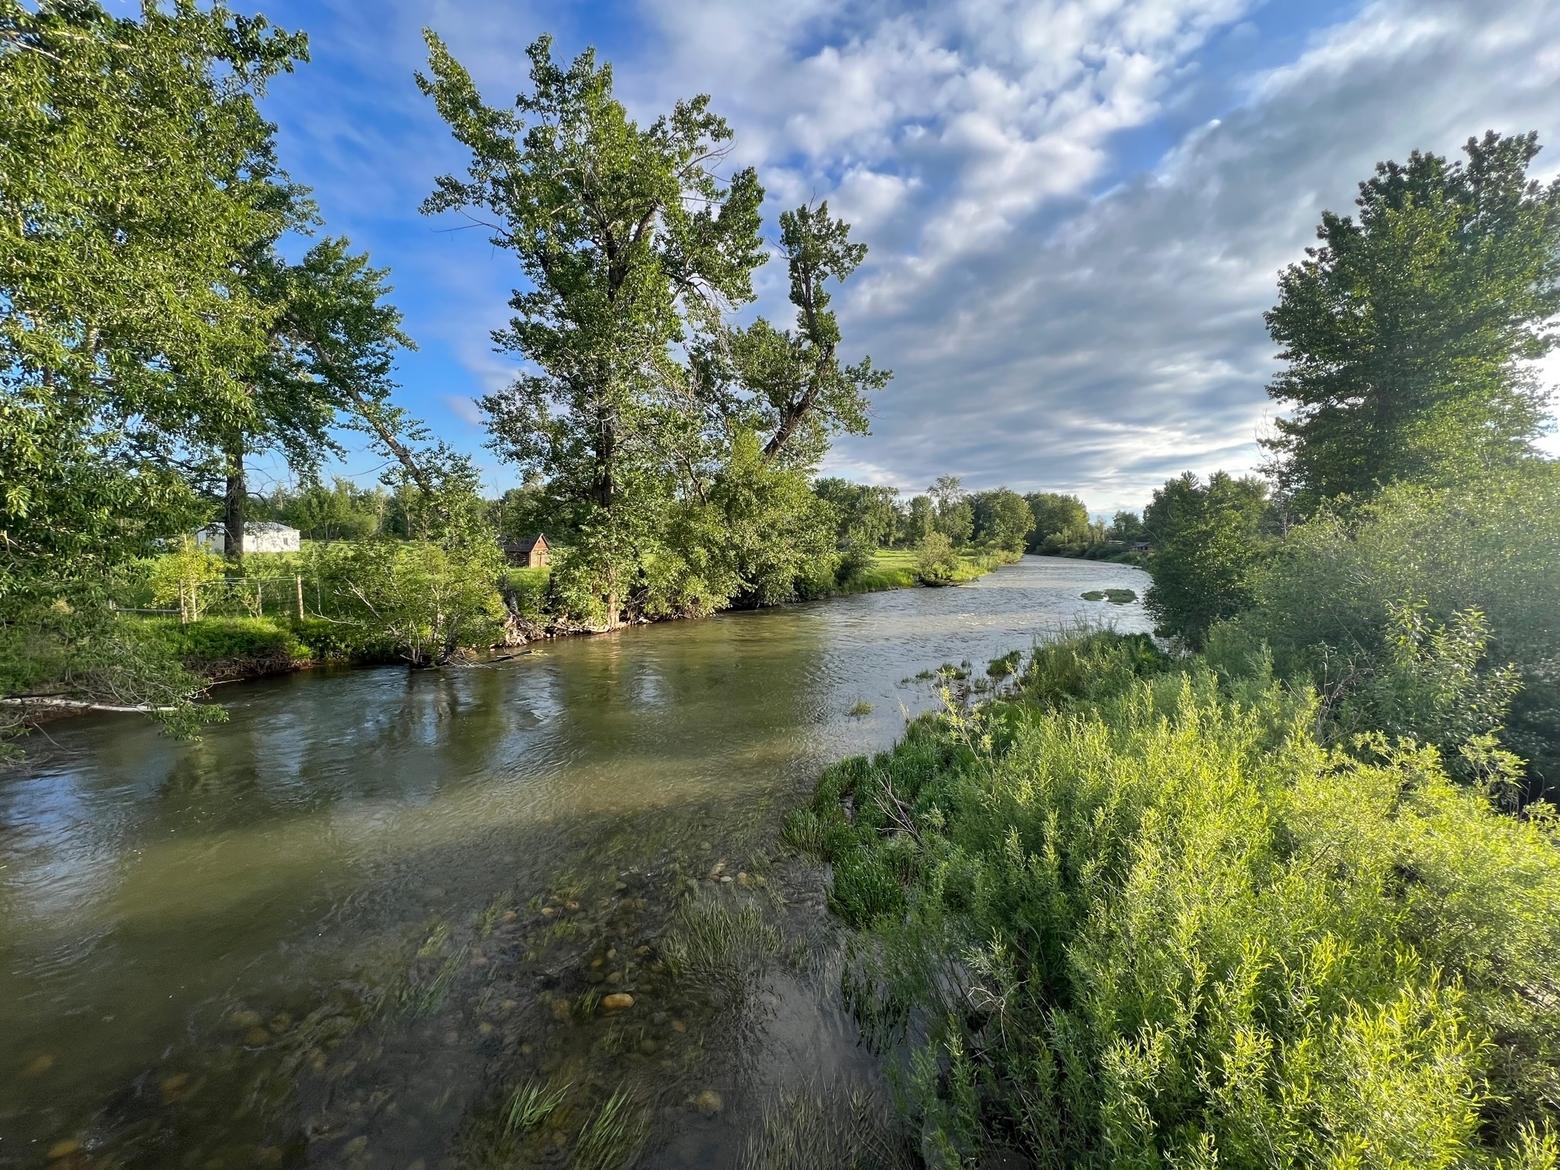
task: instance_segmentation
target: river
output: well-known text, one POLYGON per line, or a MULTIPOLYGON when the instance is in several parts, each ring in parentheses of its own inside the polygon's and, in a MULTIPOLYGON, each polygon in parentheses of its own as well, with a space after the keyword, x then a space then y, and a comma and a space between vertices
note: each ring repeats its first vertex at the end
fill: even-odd
POLYGON ((735 1166, 757 1120, 788 1092, 876 1085, 877 1070, 839 1004, 820 879, 776 844, 780 823, 829 761, 890 745, 911 715, 938 701, 921 673, 962 661, 980 678, 988 660, 1089 620, 1146 629, 1141 606, 1082 600, 1085 590, 1147 587, 1133 567, 1029 556, 967 586, 868 595, 549 643, 509 660, 444 671, 318 671, 218 689, 231 717, 192 745, 175 744, 138 719, 97 715, 56 724, 30 742, 31 760, 0 783, 0 1166, 125 1167, 347 1166, 356 1169, 588 1163, 579 1133, 613 1093, 646 1132, 644 1167, 735 1166), (534 1127, 504 1127, 515 1089, 546 1084, 565 1090, 562 1104, 534 1127), (710 948, 725 946, 746 988, 711 973, 710 948))

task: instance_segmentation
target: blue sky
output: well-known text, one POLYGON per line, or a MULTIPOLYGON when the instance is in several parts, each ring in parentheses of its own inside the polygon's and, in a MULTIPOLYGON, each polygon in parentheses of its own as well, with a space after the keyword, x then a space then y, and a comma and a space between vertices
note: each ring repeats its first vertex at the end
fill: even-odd
MULTIPOLYGON (((1274 358, 1261 322, 1279 269, 1310 242, 1322 207, 1345 208, 1374 162, 1420 147, 1449 152, 1484 129, 1540 131, 1545 175, 1560 166, 1560 0, 1268 0, 960 0, 912 5, 879 0, 797 0, 784 6, 711 0, 628 0, 607 4, 504 0, 288 0, 259 7, 277 23, 309 32, 313 61, 275 83, 267 100, 288 170, 314 188, 330 232, 346 234, 392 272, 395 298, 420 349, 400 362, 401 401, 456 445, 479 454, 493 491, 516 480, 488 451, 473 397, 507 382, 516 360, 492 352, 487 331, 503 322, 516 266, 476 231, 417 213, 436 173, 461 167, 462 155, 413 83, 425 24, 440 32, 494 102, 507 102, 525 83, 524 45, 545 30, 567 56, 592 43, 613 64, 620 98, 648 119, 680 97, 707 91, 738 133, 734 164, 754 163, 769 193, 767 217, 811 197, 827 197, 873 250, 838 300, 850 358, 865 352, 897 374, 875 408, 872 434, 838 442, 825 470, 914 490, 949 472, 971 485, 1079 491, 1094 511, 1141 506, 1157 483, 1183 470, 1250 469, 1273 408, 1263 392, 1274 358)), ((760 309, 784 318, 783 271, 773 263, 760 276, 760 309)), ((344 466, 367 479, 377 460, 361 449, 344 466)))

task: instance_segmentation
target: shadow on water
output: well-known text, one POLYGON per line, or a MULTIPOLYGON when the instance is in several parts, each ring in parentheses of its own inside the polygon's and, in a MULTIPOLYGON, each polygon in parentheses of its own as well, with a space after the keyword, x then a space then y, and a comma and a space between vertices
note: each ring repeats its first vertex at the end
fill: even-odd
POLYGON ((775 846, 780 822, 828 761, 886 745, 931 695, 911 677, 946 662, 983 662, 1088 618, 1144 629, 1138 606, 1093 606, 1081 591, 1142 587, 1142 573, 1122 566, 1031 558, 966 587, 872 595, 550 644, 511 661, 446 672, 321 672, 226 689, 232 718, 195 745, 174 745, 135 720, 91 718, 59 726, 29 773, 0 779, 0 1166, 129 1166, 618 1166, 815 1165, 834 1133, 873 1134, 885 1123, 875 1066, 837 1002, 837 951, 819 874, 783 857, 775 846), (758 1134, 764 1157, 741 1152, 758 1134))

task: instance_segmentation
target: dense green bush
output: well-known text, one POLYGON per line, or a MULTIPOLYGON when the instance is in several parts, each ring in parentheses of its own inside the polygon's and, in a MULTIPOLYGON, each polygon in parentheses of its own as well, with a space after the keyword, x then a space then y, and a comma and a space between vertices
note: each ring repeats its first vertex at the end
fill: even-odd
POLYGON ((503 581, 503 591, 506 603, 513 613, 528 621, 540 622, 546 617, 549 592, 550 572, 546 567, 536 568, 510 568, 503 581))
POLYGON ((932 1167, 973 1166, 1015 1150, 1039 1167, 1554 1167, 1557 1147, 1545 1128, 1560 1107, 1560 853, 1549 821, 1500 814, 1476 791, 1450 783, 1433 749, 1402 745, 1368 761, 1337 753, 1315 740, 1316 695, 1256 678, 1226 680, 1199 662, 1170 663, 1143 640, 1094 635, 1040 651, 1024 676, 1027 698, 920 722, 893 752, 845 762, 825 773, 812 806, 787 822, 792 842, 822 851, 835 867, 830 903, 859 933, 847 986, 856 1010, 879 1042, 907 1045, 906 1099, 920 1121, 923 1151, 932 1167))
POLYGON ((301 641, 289 620, 246 617, 210 617, 184 624, 172 619, 146 619, 126 622, 136 642, 173 656, 198 675, 219 678, 289 670, 313 657, 310 647, 301 641))
MULTIPOLYGON (((1462 614, 1479 613, 1488 629, 1488 643, 1479 668, 1485 675, 1513 665, 1520 683, 1501 737, 1508 747, 1532 763, 1536 789, 1560 779, 1560 555, 1560 467, 1536 461, 1511 472, 1446 489, 1398 485, 1351 512, 1326 512, 1289 532, 1254 590, 1254 606, 1218 635, 1224 644, 1266 645, 1281 676, 1311 675, 1327 695, 1345 694, 1376 676, 1392 660, 1397 630, 1393 608, 1404 603, 1423 604, 1425 619, 1445 626, 1462 614)), ((1449 737, 1432 731, 1427 738, 1443 742, 1449 737)))

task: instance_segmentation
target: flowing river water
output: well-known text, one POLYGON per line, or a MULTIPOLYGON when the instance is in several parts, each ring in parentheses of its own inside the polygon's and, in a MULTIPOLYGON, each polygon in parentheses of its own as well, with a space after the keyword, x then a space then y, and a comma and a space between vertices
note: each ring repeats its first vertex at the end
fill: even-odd
POLYGON ((0 1167, 348 1167, 352 1170, 591 1164, 613 1139, 643 1128, 643 1167, 738 1166, 763 1117, 807 1094, 834 1103, 880 1076, 840 1003, 837 957, 819 875, 778 845, 780 823, 830 761, 890 745, 908 717, 938 702, 922 673, 952 662, 974 666, 1089 620, 1147 629, 1140 605, 1082 600, 1083 591, 1147 587, 1141 571, 1120 565, 1030 557, 961 588, 881 593, 547 643, 513 659, 440 672, 318 671, 220 689, 231 720, 182 746, 133 717, 86 717, 49 726, 23 771, 0 775, 0 1167), (558 1089, 559 1105, 534 1124, 509 1119, 517 1089, 558 1089))

